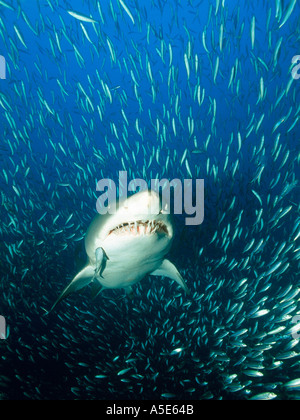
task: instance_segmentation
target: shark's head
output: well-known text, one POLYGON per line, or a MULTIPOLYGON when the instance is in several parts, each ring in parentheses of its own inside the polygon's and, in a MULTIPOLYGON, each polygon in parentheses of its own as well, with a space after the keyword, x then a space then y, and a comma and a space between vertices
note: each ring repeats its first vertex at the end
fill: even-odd
POLYGON ((145 248, 151 251, 151 245, 155 246, 155 251, 161 255, 165 255, 170 248, 174 233, 171 217, 161 207, 159 195, 153 191, 141 191, 122 201, 117 203, 116 210, 113 214, 97 215, 88 229, 85 241, 86 251, 91 262, 95 263, 95 248, 104 247, 108 255, 111 247, 114 253, 123 250, 129 246, 132 252, 133 245, 137 250, 145 248))
POLYGON ((142 191, 118 203, 116 210, 113 214, 97 215, 88 229, 85 240, 85 246, 89 261, 84 269, 79 272, 61 294, 52 307, 51 310, 64 298, 70 294, 92 283, 95 297, 102 288, 123 288, 129 291, 131 286, 141 280, 147 275, 161 276, 168 277, 175 281, 188 293, 188 289, 176 267, 168 260, 164 258, 170 248, 174 235, 171 217, 165 210, 161 208, 159 195, 153 191, 142 191))

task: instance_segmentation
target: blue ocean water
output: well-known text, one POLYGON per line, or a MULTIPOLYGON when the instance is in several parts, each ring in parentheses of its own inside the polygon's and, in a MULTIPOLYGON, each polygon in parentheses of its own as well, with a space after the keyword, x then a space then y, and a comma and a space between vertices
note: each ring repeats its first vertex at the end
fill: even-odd
POLYGON ((3 399, 263 399, 299 399, 300 374, 298 329, 293 329, 299 321, 299 270, 300 248, 299 188, 300 48, 299 4, 294 0, 254 1, 120 1, 6 1, 0 1, 0 119, 2 139, 0 146, 1 205, 0 282, 1 291, 0 314, 5 317, 11 333, 0 342, 0 392, 3 399), (148 276, 134 287, 131 300, 121 290, 107 290, 93 301, 88 289, 67 298, 49 316, 44 316, 63 289, 85 263, 83 237, 96 211, 97 181, 108 178, 118 183, 119 171, 127 171, 129 179, 205 179, 205 216, 201 226, 185 226, 185 215, 175 215, 176 235, 169 257, 175 264, 192 293, 188 296, 171 280, 148 276))

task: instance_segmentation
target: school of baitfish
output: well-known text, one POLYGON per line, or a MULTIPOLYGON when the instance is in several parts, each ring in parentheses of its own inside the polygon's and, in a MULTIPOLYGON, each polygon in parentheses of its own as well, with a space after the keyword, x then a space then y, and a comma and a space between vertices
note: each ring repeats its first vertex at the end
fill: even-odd
POLYGON ((0 80, 1 139, 0 150, 1 214, 0 273, 0 314, 6 317, 11 332, 6 340, 0 340, 0 399, 75 399, 297 399, 300 395, 300 303, 299 263, 300 257, 299 155, 300 81, 294 77, 300 37, 299 4, 294 0, 254 1, 154 1, 118 0, 63 3, 57 1, 27 2, 0 0, 0 53, 6 59, 6 79, 0 80), (177 239, 170 255, 192 293, 186 297, 175 283, 148 277, 135 286, 132 300, 117 291, 107 291, 93 301, 87 292, 73 295, 48 316, 42 316, 85 261, 81 261, 84 234, 96 211, 96 182, 103 178, 117 179, 119 170, 127 170, 129 179, 176 178, 205 178, 205 220, 199 227, 185 227, 179 215, 177 239))

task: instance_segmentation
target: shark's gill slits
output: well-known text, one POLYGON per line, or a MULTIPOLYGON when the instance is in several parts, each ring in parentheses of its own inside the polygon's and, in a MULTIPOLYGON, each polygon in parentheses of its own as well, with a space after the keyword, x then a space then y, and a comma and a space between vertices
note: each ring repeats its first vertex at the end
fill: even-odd
POLYGON ((150 221, 148 220, 144 222, 143 221, 139 221, 128 223, 127 222, 119 225, 110 231, 108 235, 112 234, 118 234, 122 235, 122 234, 145 235, 149 235, 157 233, 162 234, 169 235, 167 227, 163 222, 154 220, 150 221))

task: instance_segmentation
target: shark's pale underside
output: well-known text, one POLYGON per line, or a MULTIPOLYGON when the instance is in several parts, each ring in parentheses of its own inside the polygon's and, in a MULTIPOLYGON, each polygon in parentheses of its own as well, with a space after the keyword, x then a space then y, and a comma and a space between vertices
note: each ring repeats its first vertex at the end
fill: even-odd
POLYGON ((188 293, 189 291, 182 277, 176 268, 169 260, 164 258, 170 249, 174 234, 171 216, 161 209, 159 195, 153 191, 141 191, 118 203, 118 207, 114 214, 97 215, 90 224, 85 237, 85 248, 88 259, 87 264, 74 278, 70 284, 66 287, 52 307, 51 311, 63 299, 72 293, 81 289, 91 283, 94 297, 104 288, 124 288, 127 292, 131 290, 131 286, 143 279, 146 275, 165 276, 175 281, 188 293))

